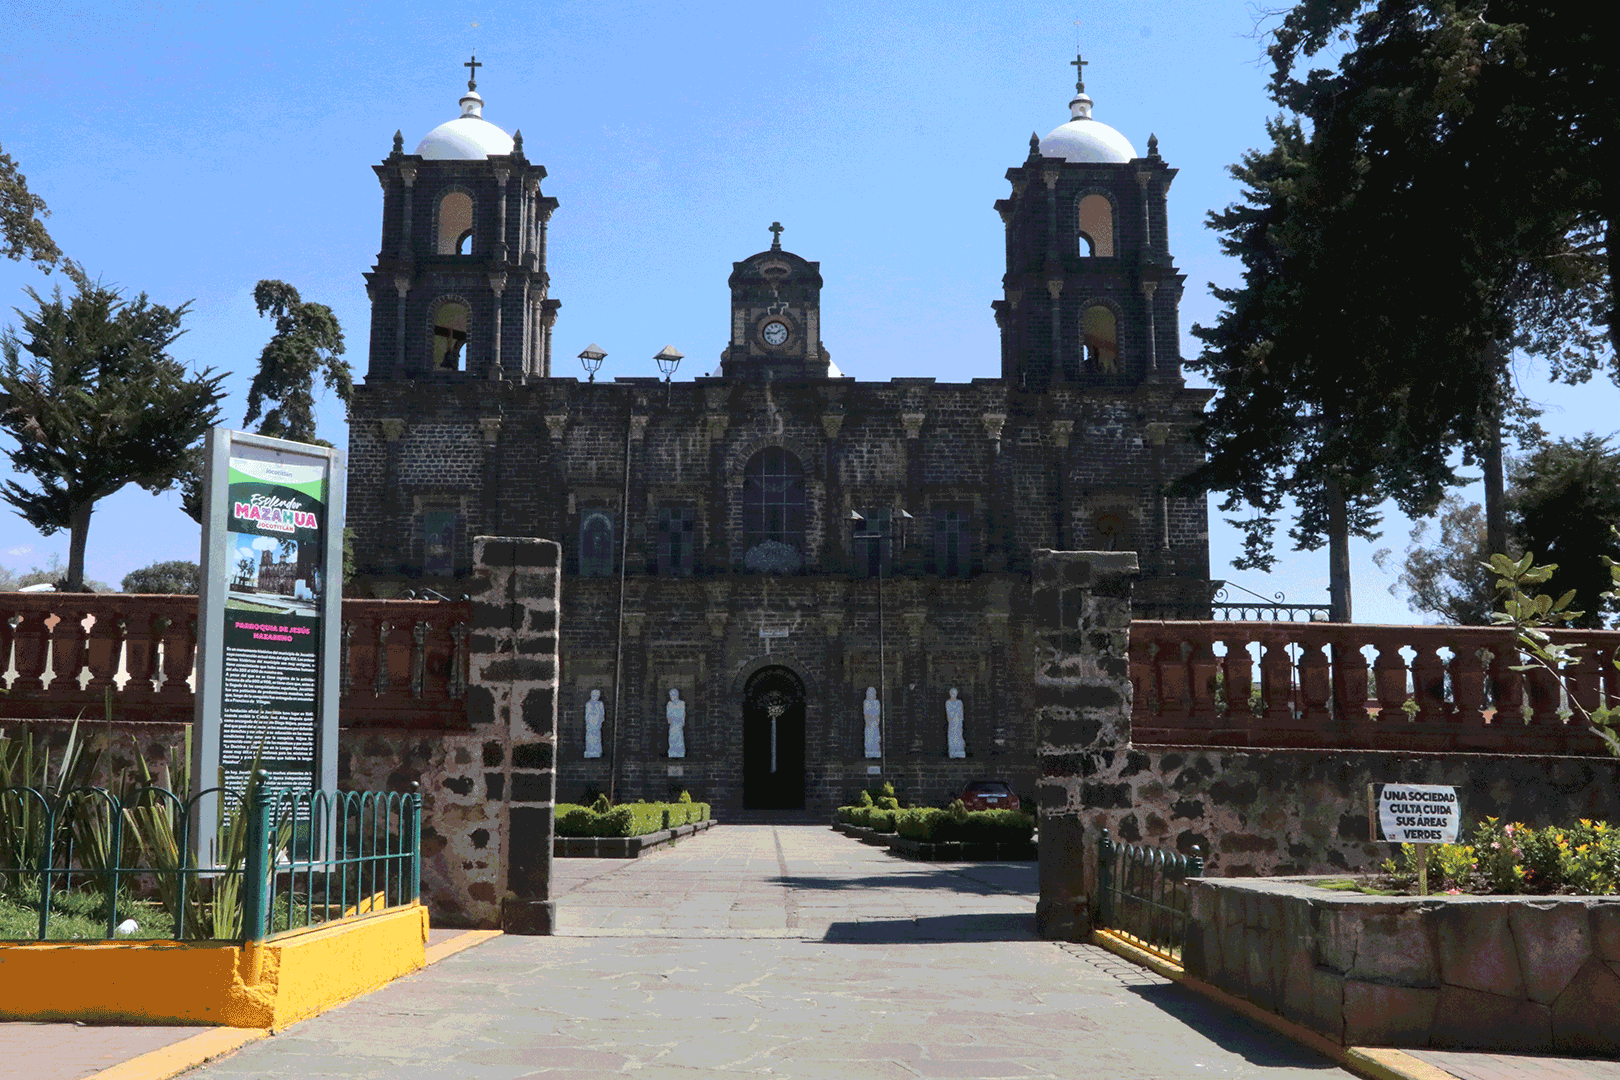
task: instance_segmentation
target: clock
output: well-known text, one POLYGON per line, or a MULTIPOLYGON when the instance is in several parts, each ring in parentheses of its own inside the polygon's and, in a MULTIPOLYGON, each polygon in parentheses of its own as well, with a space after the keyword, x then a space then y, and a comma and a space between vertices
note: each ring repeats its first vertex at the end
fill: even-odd
POLYGON ((781 346, 788 340, 790 333, 788 326, 784 322, 777 320, 773 320, 766 323, 762 329, 762 337, 765 343, 770 346, 781 346))

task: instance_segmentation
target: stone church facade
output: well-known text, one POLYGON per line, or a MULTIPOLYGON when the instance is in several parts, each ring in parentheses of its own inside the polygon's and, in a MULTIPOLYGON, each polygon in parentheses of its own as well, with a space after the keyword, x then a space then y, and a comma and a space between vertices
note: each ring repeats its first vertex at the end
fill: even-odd
POLYGON ((381 596, 426 589, 458 596, 476 534, 558 538, 564 549, 557 797, 661 798, 684 788, 725 815, 749 809, 825 811, 883 779, 908 800, 943 802, 973 778, 998 777, 1033 795, 1036 768, 1030 703, 1033 655, 1025 609, 1036 548, 1138 550, 1137 612, 1194 615, 1210 595, 1205 501, 1162 496, 1162 487, 1201 460, 1189 434, 1209 394, 1183 385, 1176 314, 1182 284, 1166 245, 1166 196, 1173 174, 1150 139, 1147 157, 1090 115, 1092 100, 1078 87, 1070 121, 1031 145, 998 209, 1008 232, 1002 296, 992 304, 1003 347, 983 378, 957 384, 921 377, 867 383, 841 374, 823 344, 820 266, 773 243, 734 265, 728 339, 716 376, 671 383, 632 377, 602 383, 552 375, 549 336, 560 305, 550 296, 545 254, 555 200, 540 191, 546 170, 525 158, 521 140, 485 121, 472 82, 461 114, 405 154, 401 135, 377 171, 384 193, 381 253, 366 280, 373 307, 369 370, 352 403, 348 506, 360 590, 381 596))

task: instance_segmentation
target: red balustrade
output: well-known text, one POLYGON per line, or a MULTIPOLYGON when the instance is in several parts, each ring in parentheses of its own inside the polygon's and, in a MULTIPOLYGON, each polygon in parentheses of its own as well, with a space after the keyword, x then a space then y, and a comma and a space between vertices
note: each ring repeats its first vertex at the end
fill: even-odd
MULTIPOLYGON (((102 719, 110 696, 115 721, 189 722, 194 716, 193 679, 196 655, 197 598, 188 596, 121 594, 0 593, 0 717, 19 719, 102 719)), ((460 728, 464 726, 469 604, 422 601, 345 599, 340 656, 340 723, 346 727, 460 728)))
POLYGON ((1620 674, 1611 661, 1620 651, 1620 631, 1553 631, 1554 640, 1577 647, 1577 660, 1557 675, 1542 669, 1513 670, 1527 662, 1507 628, 1208 621, 1134 621, 1131 627, 1130 658, 1134 695, 1132 742, 1192 745, 1600 755, 1605 749, 1572 705, 1620 704, 1620 674))

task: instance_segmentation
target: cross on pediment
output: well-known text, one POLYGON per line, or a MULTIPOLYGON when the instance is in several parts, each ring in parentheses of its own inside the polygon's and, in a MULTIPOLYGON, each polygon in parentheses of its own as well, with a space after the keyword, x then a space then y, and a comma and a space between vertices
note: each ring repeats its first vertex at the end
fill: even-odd
POLYGON ((774 222, 769 226, 769 230, 773 235, 772 250, 781 250, 780 238, 780 234, 784 231, 784 227, 778 222, 774 222))
POLYGON ((476 91, 476 70, 478 67, 485 66, 476 60, 476 55, 473 54, 471 60, 462 65, 469 68, 469 76, 468 87, 469 91, 476 91))

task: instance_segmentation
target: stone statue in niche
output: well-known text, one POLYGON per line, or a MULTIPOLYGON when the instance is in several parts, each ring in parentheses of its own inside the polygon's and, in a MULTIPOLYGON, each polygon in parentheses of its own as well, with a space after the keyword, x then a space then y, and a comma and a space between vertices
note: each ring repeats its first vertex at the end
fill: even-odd
POLYGON ((678 689, 672 687, 668 692, 669 700, 666 706, 666 718, 668 725, 668 757, 673 759, 684 758, 686 754, 684 731, 686 716, 686 702, 681 700, 678 689))
POLYGON ((949 758, 966 758, 966 751, 964 733, 964 704, 958 696, 958 689, 953 687, 949 689, 945 707, 947 730, 947 752, 949 758))
POLYGON ((600 689, 591 689, 589 698, 584 707, 585 731, 585 758, 602 758, 602 733, 605 711, 600 689))
POLYGON ((868 687, 863 705, 864 731, 864 756, 869 759, 882 758, 881 742, 881 705, 875 687, 868 687))

